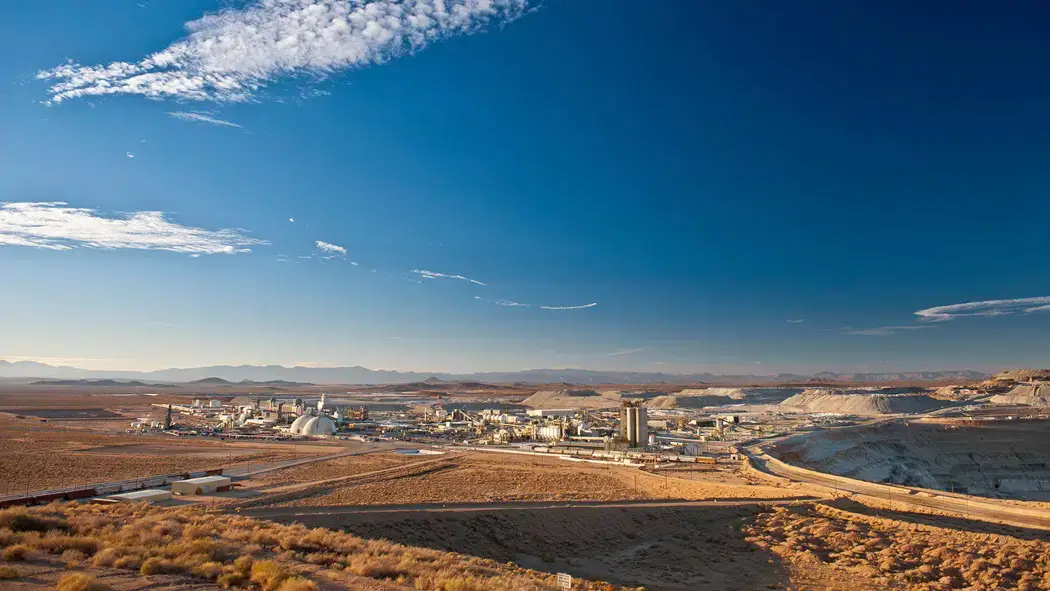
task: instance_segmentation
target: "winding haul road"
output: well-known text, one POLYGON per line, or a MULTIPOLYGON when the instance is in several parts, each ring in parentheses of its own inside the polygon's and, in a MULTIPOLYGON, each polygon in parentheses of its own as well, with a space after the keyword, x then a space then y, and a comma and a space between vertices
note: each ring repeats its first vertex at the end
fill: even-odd
POLYGON ((772 458, 764 452, 749 449, 745 449, 754 467, 760 471, 796 482, 822 486, 840 492, 861 495, 908 506, 960 515, 968 519, 1007 524, 1018 527, 1050 530, 1050 511, 1038 506, 1024 507, 1010 504, 994 499, 875 483, 826 474, 794 466, 772 458))

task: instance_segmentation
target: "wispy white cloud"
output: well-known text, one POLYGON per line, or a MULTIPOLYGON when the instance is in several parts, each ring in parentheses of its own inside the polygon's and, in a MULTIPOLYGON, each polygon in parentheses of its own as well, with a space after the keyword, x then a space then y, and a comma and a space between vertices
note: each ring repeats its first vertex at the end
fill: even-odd
POLYGON ((540 309, 551 310, 575 310, 595 307, 599 304, 597 302, 593 302, 588 304, 583 305, 571 306, 539 306, 540 309))
POLYGON ((291 223, 295 223, 295 219, 290 217, 288 220, 291 223))
POLYGON ((370 66, 417 51, 440 39, 479 32, 489 25, 508 23, 527 12, 530 0, 262 0, 240 8, 229 8, 185 24, 189 34, 162 50, 132 62, 121 61, 91 66, 69 63, 37 73, 38 78, 52 81, 48 91, 53 103, 80 97, 127 94, 158 98, 227 101, 248 101, 273 80, 303 76, 323 77, 339 71, 370 66))
POLYGON ((130 159, 134 159, 135 157, 135 155, 134 154, 130 152, 126 152, 126 157, 130 159))
POLYGON ((786 323, 799 324, 803 323, 806 321, 803 319, 790 319, 785 321, 786 323))
POLYGON ((180 225, 169 221, 163 212, 143 211, 111 216, 102 215, 95 209, 69 207, 65 202, 0 202, 0 245, 22 246, 54 250, 69 250, 76 248, 158 250, 194 254, 231 254, 249 252, 252 246, 269 244, 268 242, 245 236, 242 231, 229 229, 211 230, 180 225))
POLYGON ((526 303, 522 303, 510 300, 500 299, 491 300, 483 298, 480 296, 474 296, 474 299, 504 307, 522 307, 527 308, 532 306, 526 303))
POLYGON ((633 349, 629 349, 616 351, 608 354, 608 356, 620 356, 629 355, 641 352, 645 350, 645 348, 637 348, 633 349))
POLYGON ((421 279, 437 279, 441 278, 446 279, 453 279, 466 281, 477 285, 486 286, 487 284, 461 275, 453 274, 447 274, 418 269, 413 269, 411 272, 420 276, 421 279))
POLYGON ((168 112, 167 115, 185 121, 202 123, 219 126, 238 128, 242 128, 242 125, 229 121, 217 118, 205 112, 191 111, 179 111, 177 112, 168 112))
POLYGON ((900 331, 915 330, 919 329, 934 328, 934 326, 928 325, 912 325, 908 326, 888 326, 865 329, 844 330, 844 334, 870 336, 887 336, 892 335, 900 331))
POLYGON ((530 307, 530 304, 523 303, 507 300, 498 299, 494 301, 495 304, 500 306, 507 307, 530 307))
POLYGON ((319 240, 318 239, 315 243, 316 248, 324 252, 333 253, 345 256, 347 252, 345 248, 341 246, 319 240))
POLYGON ((932 322, 942 322, 963 317, 984 316, 982 317, 1015 315, 1043 311, 1050 311, 1050 297, 1034 297, 1028 298, 980 301, 933 307, 915 312, 921 321, 932 322))

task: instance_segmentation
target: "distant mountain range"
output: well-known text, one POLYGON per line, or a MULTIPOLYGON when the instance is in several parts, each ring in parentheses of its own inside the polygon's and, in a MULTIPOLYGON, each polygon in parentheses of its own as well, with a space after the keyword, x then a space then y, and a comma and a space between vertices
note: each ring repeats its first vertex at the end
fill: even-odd
POLYGON ((314 367, 254 366, 250 365, 173 368, 146 372, 130 371, 95 371, 66 366, 55 366, 29 361, 8 362, 0 360, 0 378, 29 378, 63 380, 105 379, 110 380, 145 380, 159 382, 199 382, 205 385, 235 384, 239 385, 374 384, 400 384, 409 382, 466 381, 490 383, 542 384, 560 382, 572 384, 639 384, 652 383, 725 385, 774 382, 783 383, 836 382, 864 383, 906 381, 970 381, 986 379, 988 374, 970 370, 885 373, 837 373, 825 371, 810 375, 791 374, 763 375, 717 375, 709 373, 675 374, 651 372, 605 371, 578 369, 536 369, 513 372, 489 372, 466 374, 423 373, 374 370, 359 366, 322 368, 314 367))

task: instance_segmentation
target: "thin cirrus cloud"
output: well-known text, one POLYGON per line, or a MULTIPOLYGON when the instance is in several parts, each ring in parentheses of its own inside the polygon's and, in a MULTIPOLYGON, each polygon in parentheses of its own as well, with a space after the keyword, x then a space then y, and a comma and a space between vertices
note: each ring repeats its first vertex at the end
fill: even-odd
POLYGON ((238 102, 253 100, 264 87, 279 80, 307 76, 320 78, 337 72, 379 64, 423 49, 435 41, 479 32, 491 25, 504 25, 529 11, 529 0, 264 0, 239 8, 228 8, 186 23, 188 34, 160 51, 134 61, 121 61, 96 65, 69 63, 38 72, 36 78, 50 81, 48 92, 52 104, 75 98, 121 94, 187 100, 238 102))
POLYGON ((787 323, 796 324, 800 324, 805 322, 805 320, 803 319, 790 319, 785 321, 787 323))
POLYGON ((475 300, 491 303, 503 307, 508 307, 513 308, 520 307, 527 308, 532 306, 526 303, 522 303, 510 300, 501 299, 491 300, 486 299, 479 296, 474 296, 475 300))
POLYGON ((61 251, 71 250, 75 248, 154 250, 193 254, 232 254, 250 252, 251 247, 270 244, 266 241, 245 236, 243 231, 228 229, 212 230, 180 225, 169 220, 163 211, 143 211, 111 216, 101 214, 95 209, 71 207, 65 202, 0 202, 0 245, 19 246, 61 251))
POLYGON ((487 284, 480 281, 456 274, 449 274, 441 273, 420 269, 414 269, 410 272, 419 275, 421 279, 452 279, 465 281, 482 286, 486 286, 487 284))
POLYGON ((608 354, 608 356, 621 356, 635 354, 641 352, 645 350, 645 348, 637 348, 633 349, 629 349, 616 351, 608 354))
POLYGON ((576 310, 590 308, 597 306, 598 304, 597 302, 593 302, 588 304, 572 306, 539 306, 540 309, 551 310, 576 310))
POLYGON ((978 301, 927 308, 914 313, 921 321, 930 322, 942 322, 965 317, 989 317, 1015 315, 1046 311, 1050 311, 1050 297, 1033 297, 1026 298, 978 301))
POLYGON ((931 328, 935 326, 927 325, 912 325, 910 326, 888 326, 865 329, 844 330, 843 334, 869 336, 887 336, 895 334, 899 331, 904 331, 931 328))
POLYGON ((242 125, 229 121, 217 118, 208 113, 195 111, 179 111, 175 112, 168 112, 167 115, 174 118, 190 122, 202 123, 217 126, 236 128, 242 128, 242 125))
POLYGON ((531 307, 530 304, 521 303, 509 300, 501 300, 495 300, 494 304, 504 307, 531 307))

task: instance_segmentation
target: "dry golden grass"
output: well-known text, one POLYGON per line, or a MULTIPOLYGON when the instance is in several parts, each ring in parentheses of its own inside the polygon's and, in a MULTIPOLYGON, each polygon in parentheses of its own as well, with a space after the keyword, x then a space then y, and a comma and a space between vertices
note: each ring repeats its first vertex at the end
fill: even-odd
POLYGON ((16 579, 21 576, 19 572, 16 568, 6 565, 0 565, 0 580, 7 580, 16 579))
POLYGON ((94 579, 92 576, 82 573, 71 573, 61 578, 56 586, 56 591, 112 591, 111 587, 94 579))
POLYGON ((973 591, 1015 590, 1020 591, 1050 590, 1050 543, 1002 535, 977 533, 856 515, 819 505, 801 505, 788 508, 779 508, 760 515, 754 523, 745 527, 749 541, 764 549, 768 549, 800 570, 830 565, 850 580, 871 582, 868 586, 858 584, 858 588, 898 588, 919 591, 944 591, 954 589, 973 591))
MULTIPOLYGON (((50 562, 75 562, 81 570, 100 566, 139 572, 142 576, 175 575, 191 580, 210 581, 224 588, 247 588, 262 591, 315 591, 314 576, 322 569, 326 578, 350 588, 363 579, 384 580, 423 591, 477 591, 493 589, 516 591, 551 591, 555 587, 552 575, 476 557, 365 539, 345 533, 299 525, 284 525, 232 515, 208 513, 198 507, 164 508, 138 504, 86 505, 55 503, 42 508, 0 510, 0 523, 19 524, 18 531, 9 527, 0 528, 0 544, 7 553, 50 562), (56 526, 47 532, 37 531, 41 522, 56 526)), ((613 589, 608 584, 580 581, 579 591, 613 589)), ((95 591, 93 587, 68 586, 61 591, 95 591)), ((77 585, 90 585, 91 580, 77 577, 77 585)))

